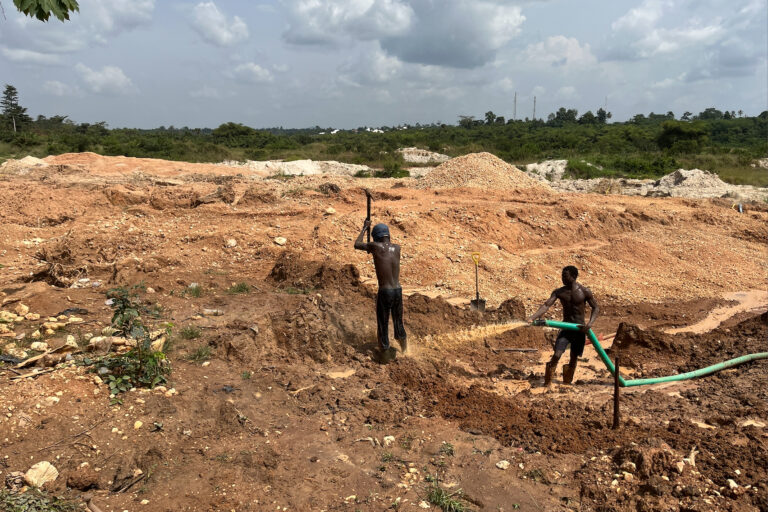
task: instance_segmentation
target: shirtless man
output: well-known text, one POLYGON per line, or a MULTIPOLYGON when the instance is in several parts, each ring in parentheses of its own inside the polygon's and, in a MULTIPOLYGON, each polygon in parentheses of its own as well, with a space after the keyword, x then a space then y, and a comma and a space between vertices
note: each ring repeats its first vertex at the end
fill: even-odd
POLYGON ((549 299, 529 318, 529 322, 534 322, 547 312, 550 307, 559 299, 563 308, 563 321, 581 325, 580 331, 562 330, 558 333, 552 358, 546 365, 545 374, 545 385, 550 385, 553 374, 560 358, 570 343, 570 360, 568 365, 563 367, 563 383, 568 384, 572 383, 579 356, 583 354, 587 334, 599 313, 600 309, 591 291, 576 281, 578 274, 577 268, 573 266, 566 266, 562 271, 562 281, 564 286, 553 291, 549 299), (585 303, 591 307, 591 313, 589 322, 585 324, 585 303))
POLYGON ((389 314, 392 316, 395 338, 399 341, 403 354, 407 349, 406 334, 403 323, 403 312, 402 289, 399 279, 401 250, 399 245, 391 243, 389 229, 385 224, 378 224, 374 226, 371 232, 374 242, 363 243, 363 237, 370 225, 370 221, 366 219, 362 230, 354 244, 354 248, 372 253, 379 287, 376 306, 377 322, 377 336, 380 350, 379 359, 383 364, 395 358, 396 354, 394 348, 390 347, 388 333, 389 314))

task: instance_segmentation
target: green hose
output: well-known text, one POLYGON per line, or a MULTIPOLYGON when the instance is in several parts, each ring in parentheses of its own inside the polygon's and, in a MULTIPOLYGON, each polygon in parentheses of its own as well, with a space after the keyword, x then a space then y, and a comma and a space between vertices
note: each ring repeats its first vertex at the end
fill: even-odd
MULTIPOLYGON (((625 380, 620 374, 618 379, 620 386, 625 387, 636 386, 666 382, 686 380, 707 375, 751 361, 763 359, 768 359, 768 352, 761 352, 742 356, 700 369, 680 374, 662 377, 645 379, 625 380)), ((588 335, 591 342, 603 362, 612 375, 615 373, 615 368, 613 363, 605 352, 598 339, 590 328, 588 335)), ((567 330, 580 330, 581 326, 577 324, 550 320, 538 320, 533 325, 542 325, 567 330)))

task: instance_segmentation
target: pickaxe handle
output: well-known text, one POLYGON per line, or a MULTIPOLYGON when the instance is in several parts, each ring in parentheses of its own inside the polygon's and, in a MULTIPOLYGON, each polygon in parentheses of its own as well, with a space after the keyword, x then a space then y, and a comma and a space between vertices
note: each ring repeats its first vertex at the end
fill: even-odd
POLYGON ((365 190, 367 201, 367 216, 366 218, 368 222, 367 235, 367 242, 370 243, 371 239, 371 228, 370 224, 371 218, 371 206, 372 198, 371 193, 367 190, 365 190))

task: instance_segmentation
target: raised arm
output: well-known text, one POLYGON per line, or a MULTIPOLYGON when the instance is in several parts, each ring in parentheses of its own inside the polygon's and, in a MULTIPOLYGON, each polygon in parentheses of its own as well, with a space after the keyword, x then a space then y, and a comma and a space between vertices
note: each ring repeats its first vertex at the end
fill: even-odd
POLYGON ((584 289, 586 301, 589 305, 591 309, 591 313, 589 322, 585 326, 587 330, 591 329, 594 322, 598 316, 600 312, 600 308, 591 291, 587 288, 584 289))
POLYGON ((531 316, 527 319, 528 323, 533 322, 538 319, 547 312, 550 307, 554 304, 557 298, 557 290, 554 290, 548 300, 531 316))
POLYGON ((366 219, 364 222, 363 228, 354 243, 354 249, 359 250, 368 251, 369 247, 369 243, 363 242, 363 238, 367 230, 370 225, 370 220, 366 219))

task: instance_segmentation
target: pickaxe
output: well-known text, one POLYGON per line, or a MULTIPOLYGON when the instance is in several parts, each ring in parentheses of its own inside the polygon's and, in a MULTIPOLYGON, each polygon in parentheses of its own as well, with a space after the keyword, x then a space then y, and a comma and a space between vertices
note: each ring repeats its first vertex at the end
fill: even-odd
POLYGON ((367 236, 367 242, 370 243, 371 239, 371 228, 370 224, 371 218, 371 209, 372 195, 369 189, 363 189, 366 195, 367 201, 367 215, 366 220, 368 221, 367 236))

